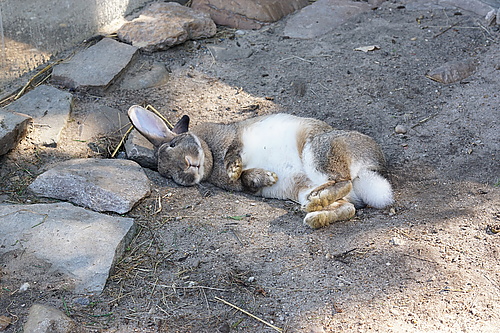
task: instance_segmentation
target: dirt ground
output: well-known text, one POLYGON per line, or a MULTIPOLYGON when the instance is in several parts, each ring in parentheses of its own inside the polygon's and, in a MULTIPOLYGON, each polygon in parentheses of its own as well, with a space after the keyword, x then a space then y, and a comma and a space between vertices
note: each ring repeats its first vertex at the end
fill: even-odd
MULTIPOLYGON (((32 288, 23 293, 14 293, 30 274, 3 271, 0 312, 17 320, 6 332, 20 332, 28 310, 33 303, 51 304, 67 313, 80 324, 83 332, 276 332, 271 327, 219 300, 224 300, 287 332, 497 332, 500 325, 500 90, 500 36, 498 27, 485 27, 481 18, 456 10, 407 10, 400 1, 388 1, 376 10, 367 12, 315 40, 283 39, 283 22, 243 34, 222 28, 216 38, 188 43, 164 52, 141 55, 131 75, 148 69, 156 60, 165 64, 171 72, 169 83, 160 87, 137 91, 114 90, 104 97, 76 94, 74 120, 65 131, 63 143, 57 148, 33 148, 26 139, 15 151, 0 159, 1 199, 5 202, 41 202, 26 192, 26 186, 52 162, 68 158, 106 156, 109 152, 87 143, 72 140, 78 119, 96 103, 124 110, 133 104, 151 104, 173 122, 187 113, 194 123, 209 121, 227 122, 279 111, 321 119, 338 128, 356 130, 372 136, 382 145, 389 163, 389 178, 394 187, 396 203, 385 210, 361 209, 353 219, 315 231, 302 224, 303 215, 295 203, 224 191, 209 184, 185 188, 147 169, 154 193, 126 216, 135 218, 140 230, 110 278, 103 295, 75 296, 62 284, 47 284, 33 277, 32 288), (479 65, 474 75, 448 86, 425 78, 427 71, 446 62, 472 58, 479 65), (228 48, 228 53, 247 47, 253 50, 251 57, 222 61, 206 48, 213 43, 228 48), (354 48, 376 44, 380 49, 364 53, 354 48), (397 125, 405 126, 406 134, 394 133, 397 125)), ((115 138, 96 143, 104 147, 116 144, 115 138)))

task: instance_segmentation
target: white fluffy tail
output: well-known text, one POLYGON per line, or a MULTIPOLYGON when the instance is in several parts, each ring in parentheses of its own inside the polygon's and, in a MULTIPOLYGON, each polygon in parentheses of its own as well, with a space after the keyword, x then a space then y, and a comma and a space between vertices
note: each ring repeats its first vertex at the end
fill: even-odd
POLYGON ((375 171, 367 170, 361 170, 356 178, 352 181, 353 189, 347 198, 351 202, 357 207, 367 205, 376 208, 383 208, 393 203, 393 192, 390 183, 383 177, 375 171))

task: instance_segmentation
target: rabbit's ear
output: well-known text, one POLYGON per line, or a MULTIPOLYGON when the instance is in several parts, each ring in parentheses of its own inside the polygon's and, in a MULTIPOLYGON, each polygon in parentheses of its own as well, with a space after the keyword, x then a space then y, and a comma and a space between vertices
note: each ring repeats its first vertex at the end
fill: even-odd
POLYGON ((177 134, 171 131, 170 131, 164 121, 158 116, 152 112, 145 109, 139 106, 135 105, 130 107, 128 111, 128 115, 130 120, 136 129, 151 142, 154 146, 158 147, 164 143, 171 141, 177 134))
POLYGON ((176 124, 172 130, 175 134, 180 134, 188 131, 189 123, 190 119, 187 115, 183 115, 182 117, 176 124))

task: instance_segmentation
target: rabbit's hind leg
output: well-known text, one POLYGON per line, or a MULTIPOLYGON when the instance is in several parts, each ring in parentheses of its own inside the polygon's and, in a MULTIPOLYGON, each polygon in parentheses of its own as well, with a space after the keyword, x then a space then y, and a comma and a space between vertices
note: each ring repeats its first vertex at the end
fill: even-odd
POLYGON ((355 208, 353 204, 342 199, 331 204, 323 210, 310 212, 305 216, 304 221, 305 224, 315 229, 327 226, 334 222, 345 220, 347 220, 354 216, 355 212, 355 208))
POLYGON ((254 168, 248 169, 242 171, 240 179, 241 179, 243 185, 248 191, 252 192, 256 192, 263 187, 270 186, 274 185, 277 181, 278 177, 276 173, 259 168, 254 168))
POLYGON ((306 212, 321 211, 328 208, 331 204, 342 198, 346 196, 351 192, 352 188, 352 184, 350 180, 345 180, 343 181, 331 181, 324 184, 312 190, 308 196, 306 202, 301 208, 306 212))

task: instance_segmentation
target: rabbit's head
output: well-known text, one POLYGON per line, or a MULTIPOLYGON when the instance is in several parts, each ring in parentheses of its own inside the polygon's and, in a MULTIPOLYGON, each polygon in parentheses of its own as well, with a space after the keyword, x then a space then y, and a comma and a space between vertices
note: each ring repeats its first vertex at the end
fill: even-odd
POLYGON ((154 113, 139 106, 132 106, 128 112, 129 119, 137 130, 151 142, 156 147, 156 154, 158 161, 158 172, 165 177, 170 177, 178 184, 186 186, 190 186, 198 183, 206 178, 211 171, 212 163, 211 153, 205 142, 192 133, 188 132, 189 121, 189 117, 185 115, 179 120, 171 131, 162 119, 154 113))

